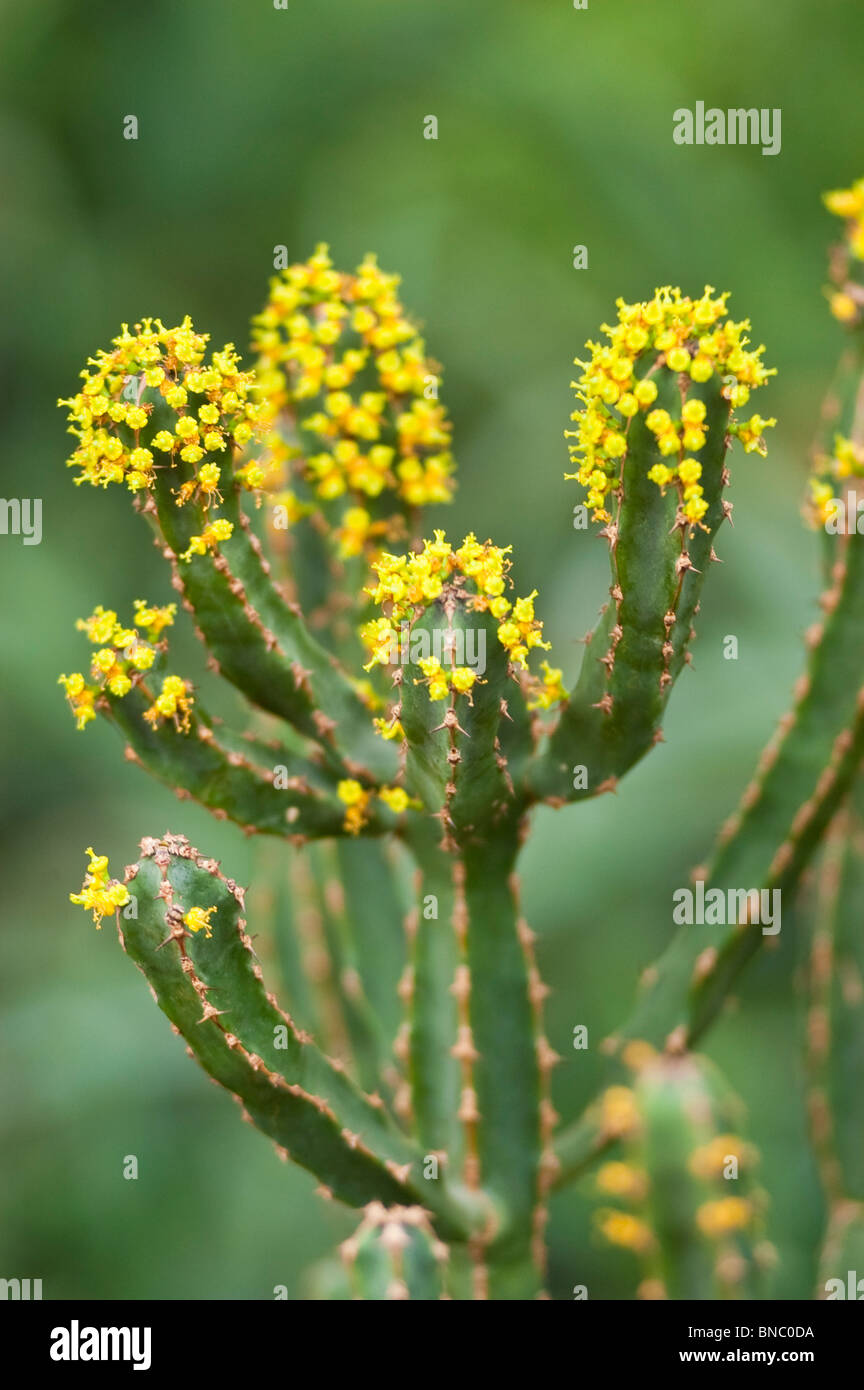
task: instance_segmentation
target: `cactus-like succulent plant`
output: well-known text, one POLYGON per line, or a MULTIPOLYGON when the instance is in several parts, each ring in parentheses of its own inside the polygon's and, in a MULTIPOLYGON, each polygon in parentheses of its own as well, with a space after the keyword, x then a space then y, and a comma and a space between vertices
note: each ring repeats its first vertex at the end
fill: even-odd
MULTIPOLYGON (((861 1107, 861 1078, 864 1061, 864 958, 858 909, 864 884, 864 826, 861 819, 861 785, 858 781, 831 825, 822 857, 811 941, 809 1009, 807 1015, 807 1040, 811 1074, 810 1117, 814 1145, 821 1169, 827 1206, 826 1232, 820 1261, 817 1297, 828 1298, 839 1280, 845 1298, 849 1271, 857 1271, 864 1263, 864 1118, 861 1107)), ((857 1275, 853 1296, 858 1298, 857 1275)))
POLYGON ((762 1196, 754 1184, 755 1150, 739 1136, 741 1107, 713 1067, 695 1053, 682 1056, 656 1053, 648 1044, 631 1043, 626 1057, 635 1079, 630 1087, 610 1087, 600 1100, 608 1122, 615 1127, 620 1155, 602 1162, 595 1176, 595 1190, 604 1203, 597 1213, 598 1228, 609 1243, 634 1251, 643 1267, 637 1296, 648 1299, 715 1299, 759 1297, 763 1271, 774 1253, 760 1235, 762 1196))
MULTIPOLYGON (((94 648, 89 669, 60 677, 79 728, 101 715, 119 730, 129 758, 218 816, 275 841, 267 869, 280 901, 278 946, 286 990, 283 1007, 264 982, 242 889, 178 833, 146 838, 121 883, 94 852, 78 902, 97 920, 115 913, 123 942, 190 1052, 280 1151, 318 1176, 323 1193, 366 1212, 358 1233, 344 1247, 347 1298, 525 1298, 543 1296, 548 1193, 604 1154, 600 1190, 632 1206, 601 1218, 605 1233, 644 1255, 643 1296, 749 1295, 759 1203, 751 1191, 726 1194, 712 1166, 721 1148, 746 1153, 728 1122, 724 1088, 692 1049, 763 937, 751 911, 718 929, 713 946, 684 927, 647 978, 633 1018, 607 1043, 609 1073, 598 1101, 559 1134, 548 1082, 557 1057, 543 1033, 543 985, 519 899, 516 864, 537 804, 559 807, 608 792, 661 738, 665 706, 689 651, 719 528, 732 510, 724 497, 731 444, 762 453, 767 420, 748 405, 771 375, 744 322, 728 318, 725 296, 664 288, 642 303, 624 303, 580 366, 570 445, 574 481, 610 552, 610 593, 570 693, 548 658, 534 593, 514 594, 509 549, 469 534, 459 544, 421 522, 424 507, 449 501, 456 480, 438 367, 397 297, 398 281, 368 257, 353 275, 337 271, 325 248, 276 276, 253 328, 254 370, 243 369, 232 344, 214 353, 188 320, 174 328, 144 320, 92 359, 67 407, 79 484, 126 486, 168 565, 175 594, 208 652, 210 670, 249 701, 249 727, 236 731, 207 713, 198 689, 172 666, 167 637, 178 605, 137 602, 130 616, 100 607, 79 624, 94 648)), ((809 636, 809 665, 788 715, 701 880, 706 890, 794 890, 826 827, 849 795, 864 748, 864 584, 860 540, 844 536, 830 553, 824 623, 809 636)), ((843 279, 833 310, 857 331, 856 291, 843 279)), ((858 448, 858 423, 837 418, 835 427, 858 448)))

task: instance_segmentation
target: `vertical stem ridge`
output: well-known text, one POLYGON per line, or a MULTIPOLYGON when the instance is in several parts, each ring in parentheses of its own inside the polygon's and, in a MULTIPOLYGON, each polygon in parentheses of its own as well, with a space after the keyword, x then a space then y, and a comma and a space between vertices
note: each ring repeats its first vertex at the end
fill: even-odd
POLYGON ((526 1298, 539 1294, 540 1278, 534 1259, 536 1214, 541 1189, 541 1074, 547 1062, 541 1042, 534 1042, 535 1005, 532 999, 531 972, 520 931, 512 874, 518 844, 515 826, 488 844, 466 846, 464 853, 464 890, 467 913, 467 955, 472 985, 469 1000, 473 1044, 479 1054, 473 1068, 479 1115, 477 1135, 481 1182, 502 1216, 499 1227, 488 1234, 489 1294, 495 1298, 526 1298))
POLYGON ((440 849, 436 823, 418 819, 410 834, 410 845, 419 866, 416 916, 412 915, 409 970, 404 991, 409 1003, 407 1039, 403 1048, 408 1073, 412 1110, 418 1138, 427 1152, 445 1157, 451 1172, 461 1167, 464 1147, 459 1119, 460 1075, 459 1063, 452 1050, 458 1041, 459 1005, 453 986, 457 982, 460 963, 459 941, 452 927, 455 905, 452 856, 440 849))

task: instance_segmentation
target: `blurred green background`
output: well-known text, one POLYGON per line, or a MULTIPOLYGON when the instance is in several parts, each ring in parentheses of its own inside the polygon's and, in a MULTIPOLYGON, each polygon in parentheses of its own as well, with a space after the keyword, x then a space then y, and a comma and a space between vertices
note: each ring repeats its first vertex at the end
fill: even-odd
MULTIPOLYGON (((100 602, 123 611, 135 596, 168 601, 168 575, 123 492, 76 489, 63 466, 68 438, 54 399, 72 392, 85 357, 139 315, 192 316, 199 327, 245 347, 248 317, 261 303, 277 242, 299 260, 326 238, 338 265, 353 267, 368 248, 403 275, 403 296, 445 368, 444 394, 454 417, 461 484, 446 526, 515 545, 517 584, 537 589, 555 657, 571 678, 608 582, 606 546, 570 525, 576 493, 562 480, 572 358, 621 296, 642 299, 661 283, 728 288, 781 374, 756 405, 779 418, 767 462, 737 452, 732 464, 735 529, 725 529, 693 659, 673 698, 665 742, 611 798, 538 819, 523 865, 525 911, 540 936, 541 968, 555 986, 548 1013, 559 1109, 569 1117, 590 1094, 597 1054, 572 1051, 572 1027, 585 1022, 594 1043, 623 1017, 639 974, 669 937, 671 891, 704 856, 788 697, 818 593, 816 542, 798 521, 808 444, 840 338, 823 296, 825 242, 833 232, 818 193, 864 173, 860 93, 864 11, 844 0, 683 7, 678 0, 594 0, 581 12, 564 0, 289 0, 152 0, 146 5, 48 0, 28 6, 0 3, 2 202, 2 495, 44 499, 43 544, 1 536, 3 797, 0 1275, 43 1278, 45 1297, 270 1298, 275 1283, 302 1297, 302 1270, 350 1230, 351 1216, 309 1198, 314 1183, 286 1166, 185 1056, 109 928, 97 935, 66 897, 81 882, 87 843, 123 865, 143 833, 181 829, 248 882, 253 847, 129 766, 107 726, 76 733, 55 678, 82 665, 84 644, 73 623, 100 602), (672 145, 672 110, 695 105, 782 107, 782 153, 672 145), (139 1181, 122 1180, 124 1155, 139 1156, 139 1181), (739 636, 738 662, 723 660, 722 637, 739 636), (125 114, 140 119, 138 142, 121 138, 125 114), (573 245, 589 247, 589 270, 572 269, 573 245), (439 117, 438 142, 421 137, 426 114, 439 117)), ((773 1286, 781 1298, 810 1297, 822 1205, 806 1138, 794 930, 786 912, 779 950, 755 965, 708 1047, 747 1103, 772 1202, 768 1227, 781 1255, 773 1286)), ((631 1297, 633 1264, 595 1242, 583 1193, 558 1198, 551 1222, 553 1294, 587 1283, 591 1297, 631 1297)), ((202 660, 188 631, 176 640, 190 671, 202 660)))

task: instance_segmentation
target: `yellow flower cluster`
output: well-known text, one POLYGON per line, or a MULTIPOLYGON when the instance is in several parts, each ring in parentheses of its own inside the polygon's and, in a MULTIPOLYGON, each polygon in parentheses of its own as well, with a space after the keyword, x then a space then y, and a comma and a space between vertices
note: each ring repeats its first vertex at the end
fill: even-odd
POLYGON ((363 554, 368 542, 374 542, 387 535, 390 529, 390 520, 374 520, 365 507, 349 507, 344 513, 335 533, 340 558, 344 559, 363 554))
POLYGON ((707 1143, 695 1149, 690 1157, 688 1166, 694 1176, 707 1180, 723 1177, 725 1167, 729 1158, 736 1158, 739 1165, 746 1163, 750 1166, 755 1160, 755 1153, 751 1146, 744 1144, 740 1138, 730 1134, 716 1136, 707 1143))
POLYGON ((831 213, 845 220, 847 224, 847 243, 852 254, 856 259, 864 260, 864 178, 855 181, 850 188, 830 191, 823 195, 824 204, 831 213))
POLYGON ((191 538, 189 548, 179 556, 182 560, 187 561, 194 555, 202 555, 215 549, 219 542, 229 539, 233 532, 233 524, 223 518, 217 518, 206 525, 202 534, 191 538))
POLYGON ((864 476, 864 447, 839 434, 835 434, 832 457, 822 456, 815 461, 815 471, 809 480, 810 494, 810 506, 807 510, 808 519, 815 525, 824 525, 834 511, 830 504, 837 499, 837 483, 849 478, 864 476))
POLYGON ((600 1125, 603 1135, 610 1138, 619 1138, 633 1133, 639 1126, 639 1114, 634 1092, 630 1088, 620 1085, 614 1085, 607 1088, 600 1097, 600 1125))
MULTIPOLYGON (((706 383, 716 374, 724 378, 723 394, 736 409, 746 404, 751 394, 775 372, 766 368, 761 359, 764 348, 748 349, 749 321, 734 322, 726 318, 727 292, 714 299, 713 287, 707 286, 698 301, 682 295, 679 288, 663 287, 648 302, 629 304, 619 298, 616 325, 601 325, 609 343, 588 342, 589 361, 575 360, 583 375, 573 384, 581 405, 570 415, 577 428, 564 434, 577 442, 567 445, 579 471, 564 476, 578 481, 587 490, 586 502, 596 520, 609 521, 608 499, 617 488, 628 445, 628 422, 641 411, 666 463, 653 465, 648 476, 662 488, 674 484, 679 492, 682 517, 691 524, 700 524, 708 505, 703 494, 698 453, 706 441, 705 405, 700 399, 684 397, 679 417, 655 406, 659 390, 652 374, 662 365, 678 374, 683 382, 706 383)), ((765 452, 762 431, 776 422, 755 415, 746 423, 730 425, 749 451, 765 452)))
POLYGON ((734 1231, 746 1229, 753 1217, 752 1203, 745 1198, 730 1196, 705 1202, 696 1212, 696 1221, 703 1234, 710 1238, 719 1238, 734 1231))
POLYGON ((835 285, 829 292, 829 302, 833 316, 848 327, 860 324, 864 310, 864 291, 861 284, 861 267, 854 268, 853 262, 864 262, 864 178, 854 181, 850 188, 834 190, 823 195, 824 204, 831 213, 843 219, 845 223, 844 249, 845 255, 831 257, 831 277, 835 285))
MULTIPOLYGON (((387 614, 363 625, 360 635, 371 657, 365 669, 388 664, 403 621, 411 621, 427 606, 441 597, 448 584, 472 611, 487 611, 498 621, 497 636, 513 663, 527 670, 529 652, 536 647, 549 649, 542 639, 542 624, 533 611, 537 591, 511 602, 503 591, 510 583, 510 549, 479 542, 472 532, 456 550, 438 529, 432 541, 424 540, 422 551, 405 555, 381 554, 371 563, 378 582, 366 590, 376 604, 386 607, 387 614), (462 587, 466 580, 474 586, 471 593, 462 587)), ((434 656, 419 661, 432 701, 445 698, 449 690, 461 695, 469 693, 479 676, 468 667, 444 668, 434 656)), ((547 708, 565 696, 560 672, 543 663, 543 676, 531 676, 528 683, 535 707, 547 708)), ((398 736, 385 725, 378 730, 386 737, 398 736)))
MULTIPOLYGON (((220 500, 221 456, 230 461, 235 446, 242 449, 252 441, 261 407, 252 400, 255 373, 240 371, 238 355, 230 343, 204 361, 209 335, 196 333, 188 315, 178 327, 166 328, 159 319, 145 319, 130 332, 126 324, 109 352, 99 351, 81 374, 84 385, 76 395, 57 403, 68 408, 70 431, 79 441, 67 464, 81 470, 74 482, 104 487, 122 482, 132 491, 152 489, 158 468, 183 463, 196 471, 176 492, 178 506, 199 498, 207 515, 220 500)), ((214 521, 201 538, 195 538, 186 556, 203 553, 232 534, 228 521, 214 521)), ((237 473, 246 488, 260 487, 265 472, 254 460, 237 473)))
POLYGON ((621 1061, 628 1067, 637 1073, 654 1062, 658 1056, 658 1051, 654 1045, 643 1039, 634 1038, 628 1041, 621 1050, 621 1061))
POLYGON ((337 794, 346 807, 344 828, 349 834, 357 835, 368 821, 368 812, 370 803, 375 795, 393 812, 398 815, 402 814, 410 807, 419 807, 420 803, 410 797, 402 787, 382 787, 375 791, 364 787, 356 779, 344 779, 338 783, 337 794))
MULTIPOLYGON (((750 1172, 759 1158, 755 1149, 733 1133, 716 1134, 692 1148, 687 1161, 688 1172, 702 1184, 724 1187, 723 1179, 734 1175, 725 1171, 731 1157, 750 1172)), ((626 1086, 613 1085, 602 1093, 597 1106, 601 1137, 606 1140, 620 1139, 631 1153, 638 1157, 641 1147, 643 1120, 638 1092, 626 1086)), ((603 1196, 627 1204, 634 1204, 643 1214, 651 1189, 651 1177, 638 1162, 631 1161, 625 1153, 624 1159, 613 1159, 601 1165, 595 1179, 596 1191, 603 1196)), ((695 1220, 701 1233, 709 1239, 719 1239, 735 1231, 748 1228, 756 1215, 758 1198, 710 1197, 696 1209, 695 1220)), ((601 1233, 610 1243, 644 1254, 652 1247, 651 1231, 645 1220, 629 1211, 603 1209, 595 1216, 601 1233)), ((633 1039, 621 1050, 621 1060, 637 1074, 650 1067, 658 1055, 654 1046, 645 1040, 633 1039)))
POLYGON ((100 929, 103 916, 115 913, 120 908, 129 903, 130 897, 127 888, 117 880, 109 878, 109 862, 107 856, 97 856, 91 846, 87 848, 89 864, 80 893, 69 893, 70 901, 88 911, 92 912, 94 924, 100 929))
POLYGON ((425 344, 396 296, 400 277, 382 272, 370 254, 353 274, 336 271, 323 243, 308 262, 289 266, 271 281, 269 302, 253 322, 252 346, 259 354, 257 370, 261 396, 274 427, 269 443, 278 454, 280 447, 279 424, 300 427, 312 445, 293 451, 300 470, 325 501, 352 493, 357 500, 376 497, 391 489, 410 507, 450 501, 452 494, 451 426, 437 398, 438 367, 426 356, 425 344))
POLYGON ((604 1163, 598 1170, 595 1181, 598 1192, 608 1196, 631 1201, 641 1201, 645 1196, 648 1189, 647 1174, 642 1170, 620 1160, 604 1163))
POLYGON ((178 731, 187 734, 190 728, 191 708, 194 702, 189 684, 179 677, 171 675, 163 679, 160 693, 149 708, 144 713, 144 718, 156 729, 163 720, 172 720, 178 731))
MULTIPOLYGON (((177 605, 154 607, 139 599, 134 602, 134 623, 128 627, 123 625, 114 611, 98 606, 88 619, 79 619, 76 625, 97 649, 92 658, 90 673, 92 684, 80 672, 58 677, 75 716, 78 729, 83 729, 95 716, 95 699, 105 690, 121 699, 131 690, 133 683, 152 667, 156 657, 156 644, 166 628, 173 624, 177 605)), ((161 717, 173 717, 180 731, 188 731, 192 699, 189 686, 179 677, 169 676, 162 682, 162 691, 145 715, 155 726, 161 717)))
POLYGON ((537 709, 548 710, 568 697, 563 682, 563 671, 559 668, 553 668, 545 659, 540 662, 540 675, 532 678, 529 698, 527 704, 529 709, 537 709))
POLYGON ((212 929, 210 925, 210 918, 218 911, 215 905, 205 909, 196 906, 189 909, 183 917, 183 922, 187 929, 194 933, 200 930, 204 931, 207 938, 212 937, 212 929))
POLYGON ((374 726, 379 735, 384 739, 388 741, 399 740, 404 740, 405 736, 405 732, 400 720, 397 718, 388 719, 383 717, 378 717, 373 720, 374 726))
POLYGON ((654 1244, 654 1237, 648 1225, 641 1219, 631 1214, 615 1210, 609 1210, 598 1213, 597 1220, 599 1230, 603 1237, 612 1244, 642 1254, 651 1249, 654 1244))
POLYGON ((460 666, 444 669, 437 657, 420 658, 418 664, 423 673, 424 682, 427 686, 430 700, 435 701, 447 698, 451 690, 459 694, 469 694, 479 677, 476 672, 468 667, 460 666))

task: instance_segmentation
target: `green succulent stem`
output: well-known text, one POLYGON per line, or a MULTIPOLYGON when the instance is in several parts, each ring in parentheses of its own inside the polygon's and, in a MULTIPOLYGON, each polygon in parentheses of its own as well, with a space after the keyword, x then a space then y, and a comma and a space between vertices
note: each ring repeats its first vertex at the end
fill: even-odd
POLYGON ((819 1162, 828 1211, 816 1297, 859 1297, 856 1272, 853 1276, 854 1289, 848 1290, 849 1271, 857 1271, 864 1256, 864 1112, 861 1095, 862 1066, 864 1062, 864 951, 861 940, 860 907, 864 890, 864 784, 859 773, 847 799, 830 827, 821 860, 812 930, 806 1038, 811 1083, 809 1109, 813 1145, 819 1162))
MULTIPOLYGON (((663 491, 647 474, 664 461, 654 437, 639 414, 629 422, 615 516, 602 531, 609 545, 612 574, 610 598, 595 629, 588 637, 579 679, 561 712, 558 723, 527 775, 528 788, 537 799, 575 801, 608 789, 659 741, 663 714, 673 685, 687 659, 705 577, 713 556, 713 540, 729 509, 723 498, 729 407, 716 380, 697 387, 686 378, 688 398, 705 402, 707 439, 699 454, 708 509, 699 525, 689 526, 679 518, 677 495, 672 487, 663 491), (585 768, 585 778, 573 778, 577 765, 585 768)), ((649 374, 658 386, 657 406, 680 413, 684 384, 677 374, 664 367, 649 374)))
POLYGON ((203 506, 193 500, 178 507, 175 488, 193 475, 176 467, 162 472, 144 510, 157 527, 157 541, 165 546, 174 571, 174 585, 193 614, 216 668, 256 706, 283 719, 307 737, 319 742, 333 767, 387 780, 393 770, 393 752, 375 736, 368 710, 333 656, 310 635, 299 609, 284 600, 270 578, 269 564, 241 506, 239 485, 230 477, 229 464, 222 462, 227 476, 221 515, 233 525, 233 535, 221 545, 219 555, 193 555, 183 561, 193 536, 203 532, 206 522, 203 506))
MULTIPOLYGON (((286 748, 269 746, 252 741, 232 742, 199 705, 190 713, 188 731, 182 732, 169 723, 156 730, 143 716, 151 701, 140 686, 121 699, 103 697, 106 714, 126 739, 127 758, 145 767, 158 780, 205 806, 219 818, 233 820, 247 832, 299 839, 342 836, 345 810, 336 793, 337 779, 324 768, 286 748)), ((365 825, 365 833, 380 833, 384 829, 379 815, 365 825)))
MULTIPOLYGON (((845 543, 834 573, 834 586, 822 600, 826 615, 821 628, 812 634, 809 667, 798 688, 798 700, 762 756, 755 779, 745 793, 740 810, 724 827, 712 866, 700 873, 706 889, 779 890, 787 908, 825 829, 847 794, 864 756, 864 538, 852 536, 845 543)), ((659 961, 647 973, 636 1009, 608 1046, 617 1055, 627 1039, 644 1039, 662 1048, 683 1049, 697 1042, 723 1005, 742 967, 767 940, 759 923, 749 921, 715 929, 694 925, 682 926, 659 961)), ((606 1144, 595 1113, 590 1112, 559 1135, 560 1182, 576 1175, 606 1144)))
POLYGON ((127 873, 136 910, 123 924, 124 947, 147 977, 159 1004, 208 1073, 238 1099, 251 1120, 300 1165, 309 1168, 331 1195, 354 1206, 373 1201, 428 1205, 448 1235, 464 1238, 470 1230, 464 1211, 449 1193, 445 1179, 433 1189, 422 1178, 422 1155, 389 1121, 381 1103, 365 1095, 290 1019, 266 990, 245 924, 242 891, 179 836, 142 842, 142 858, 127 873), (216 908, 209 935, 186 926, 190 908, 206 913, 216 908))
POLYGON ((433 819, 416 817, 406 837, 418 867, 415 883, 415 901, 409 918, 408 1005, 405 1034, 406 1061, 412 1121, 420 1143, 429 1154, 444 1154, 451 1173, 461 1173, 465 1155, 465 1130, 458 1118, 461 1068, 453 1052, 459 1035, 460 1009, 454 990, 462 954, 454 923, 456 900, 453 856, 440 848, 441 832, 433 819))
POLYGON ((733 1104, 719 1075, 704 1059, 690 1055, 663 1058, 641 1069, 635 1089, 641 1127, 633 1146, 634 1157, 648 1176, 643 1211, 654 1240, 647 1256, 648 1277, 657 1279, 670 1300, 754 1299, 762 1295, 760 1273, 754 1257, 754 1231, 757 1221, 750 1170, 752 1159, 743 1153, 736 1136, 740 1120, 740 1107, 733 1104), (704 1158, 719 1143, 733 1152, 712 1154, 707 1166, 704 1158), (723 1211, 734 1213, 728 1229, 723 1228, 723 1211), (736 1222, 736 1203, 741 1214, 736 1222))
POLYGON ((379 1204, 370 1204, 356 1233, 342 1245, 341 1252, 353 1298, 368 1301, 439 1300, 445 1297, 447 1267, 450 1251, 436 1236, 422 1208, 385 1208, 379 1204))
POLYGON ((530 952, 530 934, 520 916, 515 874, 519 824, 504 824, 491 844, 473 845, 465 851, 458 889, 457 911, 463 918, 467 1013, 471 1047, 476 1054, 470 1066, 477 1117, 474 1133, 480 1181, 501 1213, 500 1231, 495 1232, 487 1251, 491 1297, 532 1297, 542 1286, 542 1272, 535 1261, 538 1214, 542 1216, 542 1181, 543 1131, 541 1110, 544 1076, 555 1059, 537 1028, 537 981, 530 952))

